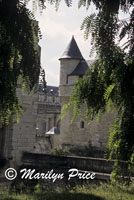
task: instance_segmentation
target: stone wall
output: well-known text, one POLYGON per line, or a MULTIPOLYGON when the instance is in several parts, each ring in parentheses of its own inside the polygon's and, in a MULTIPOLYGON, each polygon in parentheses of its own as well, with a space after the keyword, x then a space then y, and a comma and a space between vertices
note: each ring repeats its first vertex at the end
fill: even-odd
POLYGON ((37 105, 38 99, 38 93, 31 92, 29 95, 27 92, 23 93, 20 87, 17 90, 17 94, 21 101, 23 109, 23 113, 20 120, 18 124, 14 124, 13 127, 12 146, 13 147, 12 152, 13 159, 12 163, 14 163, 14 165, 18 165, 20 163, 22 154, 23 151, 27 151, 32 152, 33 150, 33 148, 36 142, 36 127, 37 117, 37 113, 38 103, 37 105))
MULTIPOLYGON (((20 120, 18 124, 13 124, 12 127, 12 135, 10 143, 11 148, 10 149, 10 153, 12 157, 11 165, 20 165, 22 153, 25 151, 32 152, 45 153, 49 153, 51 150, 54 143, 55 139, 54 139, 50 137, 46 137, 45 133, 51 129, 51 128, 55 126, 59 127, 60 125, 58 117, 60 113, 60 109, 61 109, 59 98, 58 96, 48 95, 39 95, 39 92, 35 92, 33 91, 29 93, 26 91, 22 92, 21 85, 17 89, 17 95, 19 98, 21 102, 23 109, 23 113, 20 120), (46 96, 47 98, 44 97, 46 96)), ((10 135, 11 137, 11 132, 10 135)), ((57 139, 56 142, 57 144, 57 139)))
POLYGON ((67 75, 71 73, 75 68, 78 64, 79 62, 79 60, 78 59, 62 59, 64 60, 60 60, 60 85, 64 85, 67 84, 68 80, 68 79, 67 75))
POLYGON ((9 124, 3 127, 1 123, 0 124, 0 157, 4 159, 4 157, 7 161, 8 160, 12 159, 12 139, 13 129, 13 125, 10 121, 9 124))
POLYGON ((22 157, 23 165, 28 167, 32 166, 33 167, 40 167, 45 170, 46 169, 54 169, 58 168, 62 170, 62 169, 67 168, 65 169, 76 168, 80 170, 90 171, 99 172, 110 174, 113 168, 113 161, 107 161, 106 159, 92 158, 83 157, 73 156, 61 156, 46 154, 41 154, 25 152, 22 157), (38 162, 35 161, 39 160, 38 161, 38 162))
MULTIPOLYGON (((35 169, 35 173, 46 173, 51 171, 52 169, 54 173, 64 174, 64 179, 62 180, 56 180, 53 184, 52 180, 48 179, 43 180, 42 183, 45 187, 51 187, 64 186, 69 184, 70 186, 72 185, 85 184, 89 181, 93 183, 98 183, 98 181, 106 181, 110 180, 111 173, 113 169, 114 165, 114 161, 108 161, 104 159, 90 158, 71 156, 60 156, 44 154, 37 154, 29 153, 25 152, 22 159, 23 160, 23 164, 20 169, 35 169), (74 169, 78 170, 78 173, 95 173, 95 179, 91 180, 82 179, 77 176, 69 181, 68 179, 69 175, 69 171, 70 169, 74 169), (38 161, 38 162, 35 161, 39 160, 38 161)), ((120 161, 124 169, 124 171, 128 176, 126 168, 127 162, 122 162, 120 161)), ((134 176, 134 172, 132 170, 132 176, 134 176)), ((35 180, 35 184, 37 184, 37 180, 35 180)))
MULTIPOLYGON (((86 110, 86 105, 84 104, 82 108, 80 118, 76 118, 71 125, 71 122, 73 114, 73 109, 70 109, 70 110, 61 121, 60 132, 61 132, 60 137, 60 144, 65 147, 70 148, 76 149, 79 151, 90 145, 91 147, 100 149, 100 151, 105 149, 106 146, 108 141, 109 133, 109 129, 111 126, 116 116, 116 112, 107 112, 101 117, 99 121, 96 120, 96 118, 88 125, 89 121, 87 120, 83 120, 81 117, 84 113, 86 110)), ((71 73, 72 73, 76 66, 79 62, 79 60, 72 59, 68 58, 70 59, 61 59, 60 68, 60 93, 61 105, 62 107, 69 102, 69 99, 72 93, 72 90, 74 85, 76 81, 79 77, 79 75, 71 76, 67 76, 71 73)))
MULTIPOLYGON (((104 150, 107 144, 109 135, 109 129, 111 126, 116 116, 116 112, 108 112, 103 115, 99 120, 99 121, 95 118, 88 126, 88 121, 89 120, 85 121, 79 118, 74 120, 71 124, 73 110, 70 110, 61 121, 61 129, 60 142, 62 145, 63 146, 70 147, 68 146, 81 150, 79 149, 83 149, 87 146, 96 147, 101 149, 99 150, 104 150), (82 128, 82 124, 83 122, 83 126, 82 128)), ((61 97, 62 106, 63 105, 69 102, 69 97, 61 97)), ((83 106, 83 113, 85 109, 83 106)))

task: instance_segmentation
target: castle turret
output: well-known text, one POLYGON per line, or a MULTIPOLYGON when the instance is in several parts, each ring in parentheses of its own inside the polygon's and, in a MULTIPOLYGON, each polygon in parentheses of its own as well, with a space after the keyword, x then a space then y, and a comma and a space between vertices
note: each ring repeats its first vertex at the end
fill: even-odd
MULTIPOLYGON (((73 36, 70 42, 65 50, 63 54, 60 58, 60 82, 59 91, 60 95, 61 105, 62 106, 68 103, 74 84, 79 77, 77 74, 72 76, 71 74, 73 73, 79 64, 80 63, 84 61, 84 59, 74 38, 73 36)), ((70 123, 72 116, 72 111, 69 111, 67 114, 61 121, 60 132, 61 130, 60 139, 60 143, 61 145, 70 144, 70 141, 71 143, 73 137, 72 134, 72 124, 70 127, 70 123)))
POLYGON ((66 49, 61 57, 60 59, 59 57, 59 60, 66 59, 74 59, 83 60, 84 59, 82 55, 76 42, 74 38, 74 36, 72 36, 72 38, 66 49))
POLYGON ((68 81, 68 75, 71 74, 79 63, 80 61, 84 60, 84 59, 75 40, 73 36, 70 42, 64 52, 63 55, 59 58, 60 62, 60 96, 70 96, 71 86, 75 85, 74 84, 74 82, 68 81))
MULTIPOLYGON (((101 118, 99 122, 94 119, 90 125, 91 126, 88 126, 88 122, 87 120, 83 120, 82 116, 85 112, 87 108, 86 104, 82 104, 82 109, 80 113, 80 118, 75 118, 72 124, 70 123, 72 119, 73 111, 72 107, 70 109, 65 116, 61 121, 60 126, 60 135, 59 144, 63 146, 63 147, 67 147, 70 151, 71 152, 84 152, 85 150, 85 146, 89 146, 90 143, 92 145, 92 149, 90 153, 93 152, 92 156, 93 155, 98 152, 98 154, 103 153, 106 144, 108 140, 108 131, 114 117, 115 113, 105 113, 104 118, 101 118)), ((69 99, 71 95, 73 87, 76 81, 77 80, 85 75, 90 66, 93 62, 94 61, 86 61, 83 57, 78 47, 74 38, 73 36, 70 42, 65 51, 60 59, 60 95, 61 105, 63 106, 69 102, 69 99)))

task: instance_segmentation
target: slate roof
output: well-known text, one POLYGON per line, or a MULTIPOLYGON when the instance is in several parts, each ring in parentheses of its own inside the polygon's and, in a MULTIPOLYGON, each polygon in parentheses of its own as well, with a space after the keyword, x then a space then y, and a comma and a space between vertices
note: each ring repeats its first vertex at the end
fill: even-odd
POLYGON ((59 95, 59 87, 53 86, 48 86, 46 87, 47 93, 48 95, 52 95, 57 96, 59 95))
POLYGON ((94 62, 94 60, 90 60, 86 61, 87 60, 81 60, 72 73, 71 73, 67 76, 69 76, 84 75, 86 72, 89 67, 90 69, 90 65, 94 62))
POLYGON ((72 38, 70 42, 65 50, 63 54, 59 59, 59 60, 62 59, 66 58, 73 59, 78 59, 83 60, 84 59, 82 55, 76 42, 74 38, 74 36, 72 36, 72 38))
POLYGON ((88 68, 88 65, 86 61, 85 60, 81 60, 83 61, 80 61, 76 68, 74 70, 70 75, 69 73, 69 76, 82 75, 84 75, 86 72, 88 68))
MULTIPOLYGON (((48 95, 59 96, 59 87, 53 86, 46 86, 46 90, 48 95)), ((43 85, 41 82, 39 85, 39 92, 44 94, 44 90, 43 85)))

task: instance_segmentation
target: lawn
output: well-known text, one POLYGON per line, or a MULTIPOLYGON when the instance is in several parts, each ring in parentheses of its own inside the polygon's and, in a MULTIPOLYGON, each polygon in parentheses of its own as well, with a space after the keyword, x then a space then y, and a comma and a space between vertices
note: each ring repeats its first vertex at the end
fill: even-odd
POLYGON ((24 192, 17 193, 13 192, 7 192, 1 191, 0 198, 0 200, 134 200, 134 185, 128 186, 130 187, 126 186, 105 184, 104 183, 99 185, 93 185, 93 184, 86 186, 77 186, 73 188, 58 188, 52 191, 46 190, 48 191, 41 191, 40 187, 38 185, 36 188, 34 192, 29 192, 28 190, 24 192))

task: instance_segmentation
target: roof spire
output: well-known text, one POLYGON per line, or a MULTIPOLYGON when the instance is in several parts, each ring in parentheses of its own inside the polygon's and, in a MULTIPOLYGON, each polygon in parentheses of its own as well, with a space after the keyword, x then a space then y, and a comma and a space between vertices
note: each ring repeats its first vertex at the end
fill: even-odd
POLYGON ((74 38, 74 36, 72 36, 72 38, 70 42, 65 50, 63 54, 60 58, 61 59, 67 58, 70 59, 76 59, 83 60, 84 59, 82 55, 76 42, 74 38))

